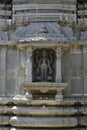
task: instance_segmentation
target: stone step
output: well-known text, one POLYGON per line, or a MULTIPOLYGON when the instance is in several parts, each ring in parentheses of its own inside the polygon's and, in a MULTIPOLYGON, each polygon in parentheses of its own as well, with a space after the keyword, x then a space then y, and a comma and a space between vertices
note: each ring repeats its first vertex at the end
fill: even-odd
POLYGON ((46 129, 42 128, 37 129, 39 128, 37 128, 33 129, 35 128, 30 128, 24 129, 26 128, 21 128, 9 127, 0 127, 0 130, 87 130, 87 128, 67 128, 69 129, 65 128, 53 128, 52 129, 50 128, 51 129, 47 128, 49 129, 44 128, 46 129))
POLYGON ((79 113, 86 115, 87 115, 87 106, 84 106, 79 108, 79 113))
POLYGON ((0 130, 10 130, 9 127, 0 127, 0 130))
POLYGON ((9 109, 9 111, 17 115, 24 115, 31 116, 29 115, 34 116, 65 116, 63 115, 68 116, 73 115, 77 113, 79 111, 73 107, 63 107, 65 108, 61 107, 47 107, 44 105, 41 107, 26 107, 14 106, 13 108, 9 109))
POLYGON ((9 123, 11 124, 9 125, 16 127, 14 126, 19 127, 25 127, 25 128, 29 127, 38 128, 36 127, 41 128, 39 127, 48 128, 58 128, 62 127, 61 128, 66 127, 70 128, 68 127, 76 127, 78 124, 78 120, 76 118, 72 117, 42 117, 44 118, 40 117, 23 117, 15 116, 11 118, 9 123))
MULTIPOLYGON (((50 128, 51 129, 47 128, 49 129, 44 128, 46 129, 42 128, 38 128, 40 129, 36 128, 35 129, 33 128, 27 128, 29 129, 22 128, 24 129, 20 128, 22 129, 18 128, 12 127, 14 128, 10 128, 10 130, 67 130, 66 128, 63 129, 59 128, 60 129, 56 128, 53 128, 52 129, 50 128)), ((77 129, 79 128, 71 128, 69 129, 68 130, 79 130, 77 129)), ((79 129, 80 130, 87 130, 85 129, 79 129)), ((0 130, 2 130, 1 128, 0 130)), ((3 128, 3 130, 4 130, 4 129, 3 128)))
MULTIPOLYGON (((4 114, 2 115, 7 114, 13 114, 20 115, 35 116, 68 116, 78 114, 78 110, 73 107, 47 107, 44 105, 40 107, 38 106, 39 107, 35 106, 36 107, 32 106, 34 107, 30 106, 23 106, 25 107, 19 106, 12 106, 14 107, 8 106, 0 106, 0 113, 1 115, 4 114)), ((85 109, 87 109, 86 107, 85 109)))
POLYGON ((4 126, 9 124, 9 117, 7 116, 0 116, 0 126, 4 126))
POLYGON ((24 3, 25 2, 29 2, 34 3, 32 2, 39 3, 37 2, 41 3, 39 2, 44 3, 50 3, 48 2, 53 3, 55 2, 60 3, 62 2, 67 3, 71 3, 69 4, 74 3, 76 3, 76 0, 56 0, 52 1, 48 0, 44 1, 45 0, 34 0, 36 1, 30 0, 13 0, 13 4, 19 4, 23 2, 24 3))
POLYGON ((79 119, 79 125, 87 127, 87 116, 83 116, 85 117, 81 116, 79 119))
POLYGON ((53 9, 56 10, 54 9, 59 10, 75 11, 76 9, 76 5, 74 4, 75 5, 70 4, 72 5, 68 4, 49 4, 51 3, 47 4, 37 4, 34 3, 30 4, 25 4, 13 5, 13 11, 17 11, 22 10, 20 11, 26 10, 30 10, 31 9, 36 10, 38 7, 38 10, 48 9, 52 9, 53 12, 53 9))
POLYGON ((57 101, 52 99, 52 100, 41 99, 37 100, 29 100, 26 96, 22 95, 17 95, 13 97, 8 97, 10 98, 6 97, 0 97, 0 105, 13 104, 15 104, 12 106, 16 105, 20 105, 33 106, 39 106, 43 105, 50 106, 72 106, 79 103, 80 105, 87 106, 87 99, 85 98, 82 99, 78 98, 80 99, 76 98, 78 99, 74 98, 68 98, 64 99, 61 101, 57 101))
MULTIPOLYGON (((22 22, 25 18, 26 20, 30 19, 30 21, 35 21, 36 19, 40 21, 41 18, 49 18, 50 19, 51 17, 51 21, 53 17, 56 21, 56 19, 59 20, 63 20, 63 18, 67 20, 66 21, 72 22, 72 21, 76 22, 76 14, 72 14, 71 12, 71 14, 65 13, 31 13, 25 12, 27 13, 23 13, 13 14, 13 20, 17 21, 15 20, 17 20, 18 23, 18 21, 22 22), (21 20, 22 21, 20 21, 20 20, 21 20)), ((53 19, 53 21, 54 21, 54 20, 53 19)))
POLYGON ((38 106, 44 105, 51 106, 62 106, 60 105, 65 106, 70 106, 75 104, 76 102, 77 104, 77 100, 75 99, 68 99, 60 101, 52 100, 30 100, 24 96, 18 95, 19 96, 15 96, 15 97, 11 99, 11 103, 12 102, 16 105, 25 105, 38 106))

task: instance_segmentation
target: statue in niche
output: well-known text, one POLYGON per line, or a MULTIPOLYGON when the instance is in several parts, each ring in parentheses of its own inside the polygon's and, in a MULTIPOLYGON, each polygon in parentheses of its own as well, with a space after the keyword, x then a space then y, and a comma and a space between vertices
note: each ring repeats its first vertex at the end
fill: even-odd
MULTIPOLYGON (((42 56, 40 60, 38 62, 38 66, 36 72, 38 76, 39 72, 41 74, 41 80, 43 81, 52 80, 51 73, 52 75, 52 70, 50 65, 50 61, 48 57, 47 56, 46 50, 43 50, 42 52, 42 56), (48 77, 48 75, 49 75, 49 76, 48 77)), ((40 77, 37 77, 37 79, 40 78, 40 77)))
POLYGON ((53 81, 53 77, 52 74, 53 76, 53 71, 52 67, 53 57, 52 58, 53 54, 53 51, 52 50, 48 51, 47 49, 40 49, 42 50, 37 50, 35 54, 35 60, 36 64, 35 71, 34 76, 35 74, 35 79, 36 81, 45 82, 53 81))

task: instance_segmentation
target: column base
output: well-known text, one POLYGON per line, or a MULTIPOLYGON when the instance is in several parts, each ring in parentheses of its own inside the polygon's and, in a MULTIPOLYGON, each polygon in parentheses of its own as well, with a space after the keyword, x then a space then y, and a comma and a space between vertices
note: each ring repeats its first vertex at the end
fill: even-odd
POLYGON ((55 96, 55 100, 58 101, 62 101, 63 100, 63 96, 62 91, 58 91, 56 95, 55 96))
POLYGON ((30 100, 34 99, 33 98, 32 94, 30 92, 26 92, 25 95, 25 97, 29 99, 30 100))

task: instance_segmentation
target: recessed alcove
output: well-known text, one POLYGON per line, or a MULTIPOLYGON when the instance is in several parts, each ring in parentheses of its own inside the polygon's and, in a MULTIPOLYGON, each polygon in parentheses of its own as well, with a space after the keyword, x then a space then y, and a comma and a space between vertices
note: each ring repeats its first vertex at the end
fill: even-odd
POLYGON ((42 49, 37 49, 33 51, 33 54, 32 59, 33 57, 32 62, 32 78, 33 80, 31 81, 36 82, 55 82, 56 78, 55 80, 56 68, 56 54, 54 50, 52 49, 48 49, 44 48, 42 49))

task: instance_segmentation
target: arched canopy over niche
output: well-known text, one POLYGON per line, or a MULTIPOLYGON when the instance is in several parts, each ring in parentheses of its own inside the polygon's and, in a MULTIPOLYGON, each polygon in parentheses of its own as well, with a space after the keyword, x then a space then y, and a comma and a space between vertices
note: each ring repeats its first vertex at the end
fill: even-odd
POLYGON ((43 48, 45 49, 38 49, 34 50, 33 55, 33 64, 32 65, 33 69, 32 73, 33 71, 33 82, 55 82, 55 78, 56 66, 56 54, 54 50, 50 49, 43 48))

